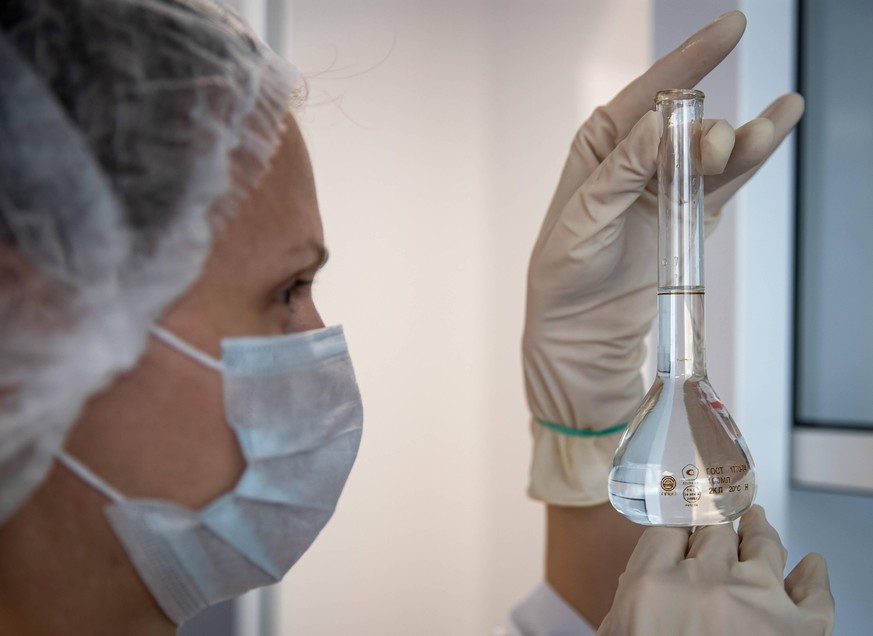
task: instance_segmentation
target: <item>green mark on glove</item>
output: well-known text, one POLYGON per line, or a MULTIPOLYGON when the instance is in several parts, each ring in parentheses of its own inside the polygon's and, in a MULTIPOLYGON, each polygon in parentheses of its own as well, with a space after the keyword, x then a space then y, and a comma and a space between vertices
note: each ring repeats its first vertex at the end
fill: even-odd
POLYGON ((558 433, 571 436, 584 437, 591 437, 606 436, 621 432, 627 428, 628 423, 620 424, 603 430, 577 429, 572 428, 559 424, 543 420, 538 418, 534 418, 537 423, 558 433))

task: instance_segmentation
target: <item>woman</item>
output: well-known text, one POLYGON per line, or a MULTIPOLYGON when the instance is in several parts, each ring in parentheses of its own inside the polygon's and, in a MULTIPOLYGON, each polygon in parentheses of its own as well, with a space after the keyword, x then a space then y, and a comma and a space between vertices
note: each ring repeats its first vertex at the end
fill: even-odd
MULTIPOLYGON (((0 367, 0 634, 167 634, 208 605, 282 578, 328 521, 354 459, 361 431, 361 403, 341 329, 325 329, 309 291, 327 255, 308 156, 289 105, 300 99, 297 72, 265 47, 231 13, 206 0, 10 0, 0 13, 0 243, 3 363, 0 367)), ((746 20, 735 12, 704 28, 593 115, 577 137, 531 262, 524 350, 529 403, 536 421, 531 495, 550 504, 547 582, 516 608, 512 621, 518 634, 586 633, 586 620, 605 634, 728 632, 826 634, 833 620, 824 562, 809 556, 784 582, 782 545, 757 508, 744 517, 738 536, 728 525, 690 533, 678 528, 641 531, 605 506, 605 472, 618 438, 609 434, 641 398, 639 347, 654 312, 647 252, 653 243, 651 179, 661 130, 659 118, 647 113, 656 89, 694 84, 723 59, 741 37, 746 20), (662 610, 664 589, 690 599, 702 577, 707 581, 707 604, 690 603, 684 612, 662 610)), ((703 141, 703 168, 711 176, 710 219, 792 128, 803 110, 799 96, 784 96, 758 119, 735 131, 723 122, 708 124, 703 141)))

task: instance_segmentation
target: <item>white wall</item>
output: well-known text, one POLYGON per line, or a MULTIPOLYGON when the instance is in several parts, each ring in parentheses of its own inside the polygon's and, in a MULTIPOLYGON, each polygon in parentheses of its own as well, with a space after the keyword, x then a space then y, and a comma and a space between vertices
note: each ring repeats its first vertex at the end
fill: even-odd
POLYGON ((327 322, 344 321, 365 402, 365 432, 359 458, 333 522, 291 573, 282 606, 286 634, 473 633, 482 623, 479 600, 484 584, 482 568, 477 567, 486 539, 480 517, 486 476, 484 391, 486 323, 481 311, 487 291, 483 265, 488 254, 485 228, 488 192, 484 129, 485 93, 478 80, 485 76, 484 59, 475 53, 483 37, 483 21, 476 7, 428 5, 312 1, 294 3, 293 59, 304 73, 312 73, 310 107, 301 121, 312 155, 332 261, 317 287, 318 301, 327 322))
POLYGON ((524 498, 529 445, 519 352, 527 258, 572 137, 585 115, 646 67, 649 55, 649 4, 640 2, 408 1, 296 0, 288 13, 293 44, 289 57, 310 77, 310 105, 301 121, 313 159, 332 260, 316 289, 325 320, 345 322, 365 401, 365 433, 360 456, 334 520, 281 586, 280 613, 283 634, 487 634, 542 576, 542 507, 524 498))

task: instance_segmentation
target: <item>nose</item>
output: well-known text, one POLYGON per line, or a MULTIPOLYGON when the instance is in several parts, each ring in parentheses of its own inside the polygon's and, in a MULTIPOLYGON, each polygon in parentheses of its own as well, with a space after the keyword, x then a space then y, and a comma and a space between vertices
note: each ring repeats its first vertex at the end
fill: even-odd
POLYGON ((296 313, 292 331, 297 332, 307 331, 324 328, 325 324, 314 302, 310 301, 301 306, 296 313))

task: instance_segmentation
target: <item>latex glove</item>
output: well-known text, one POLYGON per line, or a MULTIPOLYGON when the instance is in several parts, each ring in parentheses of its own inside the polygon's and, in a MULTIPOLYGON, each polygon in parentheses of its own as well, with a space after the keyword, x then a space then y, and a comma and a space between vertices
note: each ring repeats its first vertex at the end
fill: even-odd
MULTIPOLYGON (((643 399, 641 368, 645 357, 644 341, 656 313, 657 203, 656 162, 662 124, 658 113, 652 112, 656 91, 666 88, 690 88, 721 62, 741 38, 746 22, 741 12, 730 12, 701 30, 674 51, 662 58, 603 107, 598 108, 578 132, 530 260, 523 358, 527 396, 533 419, 534 444, 529 493, 533 498, 561 505, 595 505, 607 500, 607 479, 621 431, 643 399)), ((702 167, 705 177, 706 232, 711 232, 725 203, 758 168, 793 127, 804 110, 800 95, 786 95, 772 103, 759 117, 734 131, 725 121, 706 121, 701 145, 702 167)))
POLYGON ((703 527, 692 533, 684 528, 648 528, 642 536, 620 580, 612 608, 597 632, 598 636, 735 636, 739 634, 761 636, 823 636, 831 633, 834 621, 834 602, 830 590, 826 563, 819 554, 808 554, 783 581, 787 553, 775 529, 768 523, 761 506, 755 506, 741 518, 737 534, 731 524, 703 527))

